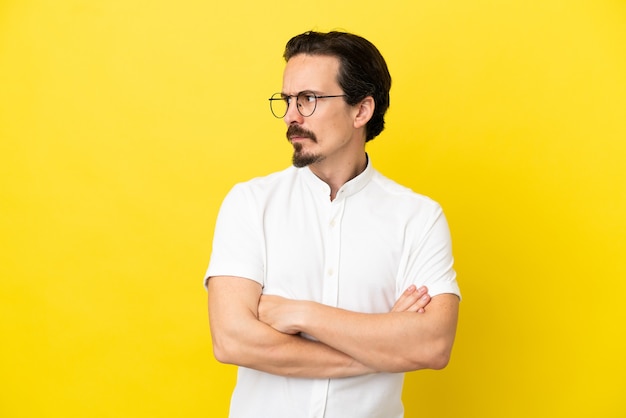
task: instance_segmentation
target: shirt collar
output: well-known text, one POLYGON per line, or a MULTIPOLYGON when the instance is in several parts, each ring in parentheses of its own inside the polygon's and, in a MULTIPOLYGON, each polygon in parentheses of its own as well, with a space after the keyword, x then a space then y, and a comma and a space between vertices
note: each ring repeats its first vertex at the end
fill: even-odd
MULTIPOLYGON (((374 172, 369 156, 366 153, 367 164, 365 170, 355 177, 344 184, 337 193, 335 200, 346 198, 357 193, 367 185, 373 176, 374 172)), ((311 171, 309 167, 303 167, 305 168, 299 169, 304 176, 305 181, 314 192, 321 193, 327 198, 330 194, 330 186, 320 179, 311 171)))

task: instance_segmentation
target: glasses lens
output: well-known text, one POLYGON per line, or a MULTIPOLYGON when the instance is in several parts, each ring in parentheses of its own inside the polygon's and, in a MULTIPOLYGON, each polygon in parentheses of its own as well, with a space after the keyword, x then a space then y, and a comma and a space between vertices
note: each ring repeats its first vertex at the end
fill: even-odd
POLYGON ((281 93, 274 93, 270 99, 270 107, 271 111, 276 118, 282 118, 286 115, 288 105, 287 102, 288 99, 283 97, 281 93))
POLYGON ((316 106, 316 97, 314 93, 308 92, 301 92, 297 98, 298 109, 302 116, 307 117, 312 115, 315 110, 316 106))

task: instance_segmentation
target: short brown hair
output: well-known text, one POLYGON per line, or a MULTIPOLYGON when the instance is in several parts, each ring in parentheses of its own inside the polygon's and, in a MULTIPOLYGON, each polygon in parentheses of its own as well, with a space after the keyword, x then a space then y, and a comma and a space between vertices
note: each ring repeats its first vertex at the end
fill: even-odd
POLYGON ((338 58, 340 62, 340 67, 337 81, 346 96, 345 101, 350 105, 355 105, 368 96, 374 97, 375 107, 372 117, 366 126, 366 141, 372 140, 384 130, 384 116, 389 106, 390 98, 391 77, 386 62, 377 48, 370 42, 364 38, 350 33, 333 31, 325 33, 310 31, 291 38, 286 45, 283 57, 287 61, 297 54, 322 55, 333 56, 338 58))

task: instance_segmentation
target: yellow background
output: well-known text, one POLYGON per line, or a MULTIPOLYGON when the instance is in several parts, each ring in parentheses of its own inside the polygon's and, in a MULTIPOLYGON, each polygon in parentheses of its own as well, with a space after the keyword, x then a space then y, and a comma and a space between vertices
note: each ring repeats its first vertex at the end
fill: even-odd
POLYGON ((451 364, 443 371, 408 374, 404 394, 408 417, 626 417, 626 308, 626 167, 626 2, 618 0, 469 0, 260 2, 255 0, 212 1, 188 0, 2 0, 0 8, 0 417, 225 417, 236 370, 213 360, 201 278, 207 265, 215 216, 224 194, 236 182, 286 167, 291 160, 282 122, 271 117, 266 99, 281 87, 283 45, 291 36, 306 30, 346 29, 373 40, 387 59, 393 77, 392 100, 386 131, 367 147, 376 167, 388 176, 441 202, 449 218, 463 295, 460 326, 451 364))

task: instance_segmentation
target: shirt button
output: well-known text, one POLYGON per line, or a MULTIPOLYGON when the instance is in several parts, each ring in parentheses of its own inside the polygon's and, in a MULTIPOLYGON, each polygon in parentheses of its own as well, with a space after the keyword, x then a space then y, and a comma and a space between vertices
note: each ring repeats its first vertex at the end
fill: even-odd
POLYGON ((334 270, 332 268, 327 270, 327 274, 328 276, 332 276, 334 274, 334 270))

